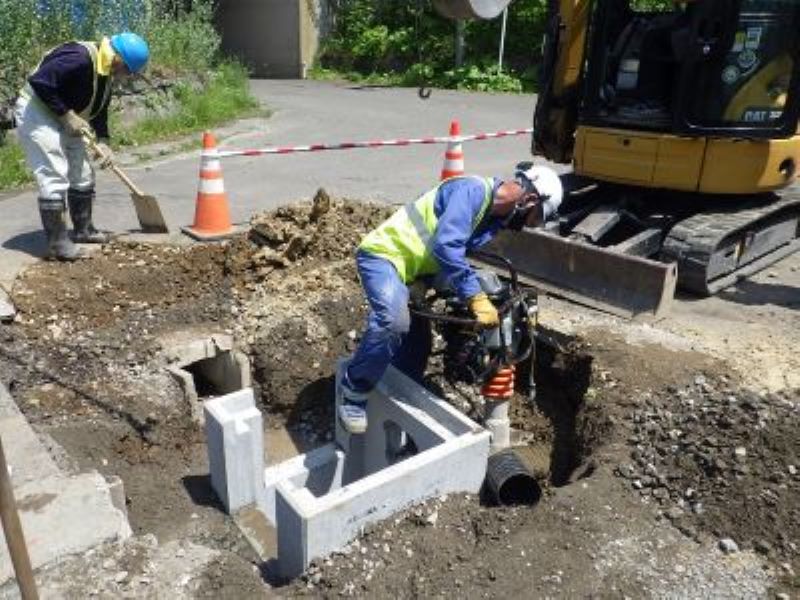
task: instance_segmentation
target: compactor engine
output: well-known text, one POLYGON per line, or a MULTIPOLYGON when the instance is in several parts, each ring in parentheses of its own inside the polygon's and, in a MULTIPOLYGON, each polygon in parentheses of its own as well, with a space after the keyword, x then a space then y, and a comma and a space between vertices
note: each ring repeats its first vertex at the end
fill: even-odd
POLYGON ((531 357, 533 350, 533 339, 538 309, 536 296, 532 291, 519 288, 514 268, 508 263, 511 276, 510 281, 503 281, 494 271, 478 270, 478 278, 483 290, 498 310, 501 326, 490 329, 479 329, 467 305, 451 292, 438 291, 426 298, 412 303, 412 312, 416 315, 431 320, 435 329, 444 340, 443 363, 446 376, 452 380, 481 386, 489 382, 502 369, 513 366, 531 357))

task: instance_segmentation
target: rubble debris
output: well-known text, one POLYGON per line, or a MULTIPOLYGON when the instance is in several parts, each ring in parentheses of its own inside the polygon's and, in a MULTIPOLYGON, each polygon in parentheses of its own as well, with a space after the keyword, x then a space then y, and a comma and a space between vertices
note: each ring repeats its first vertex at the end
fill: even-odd
POLYGON ((770 548, 783 557, 798 559, 800 551, 795 541, 800 535, 800 480, 791 466, 800 460, 800 441, 796 433, 800 424, 800 405, 785 394, 762 394, 733 388, 728 384, 698 374, 692 386, 671 389, 659 394, 643 395, 638 408, 629 415, 630 434, 627 438, 631 462, 622 463, 616 469, 617 475, 627 480, 635 492, 660 506, 664 515, 685 533, 697 537, 701 531, 727 533, 747 549, 770 548))

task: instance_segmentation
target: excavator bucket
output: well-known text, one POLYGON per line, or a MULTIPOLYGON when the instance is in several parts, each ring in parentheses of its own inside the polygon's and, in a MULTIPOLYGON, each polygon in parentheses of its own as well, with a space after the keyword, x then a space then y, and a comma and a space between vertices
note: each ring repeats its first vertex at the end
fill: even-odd
MULTIPOLYGON (((487 253, 494 253, 510 261, 518 273, 520 281, 545 292, 627 318, 659 319, 667 313, 673 300, 677 279, 677 264, 659 262, 572 240, 539 230, 524 230, 520 232, 503 231, 485 248, 487 253)), ((482 257, 475 262, 497 266, 492 259, 482 257)))
POLYGON ((495 18, 502 13, 511 0, 433 0, 433 4, 436 11, 444 17, 455 20, 478 19, 486 20, 495 18))

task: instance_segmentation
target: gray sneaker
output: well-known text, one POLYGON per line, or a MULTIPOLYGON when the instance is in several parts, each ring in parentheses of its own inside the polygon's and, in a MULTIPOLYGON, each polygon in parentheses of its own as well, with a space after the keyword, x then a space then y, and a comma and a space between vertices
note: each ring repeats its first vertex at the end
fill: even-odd
POLYGON ((346 392, 342 403, 338 409, 338 418, 343 428, 351 434, 364 434, 368 426, 366 410, 367 404, 366 396, 359 394, 354 394, 351 392, 346 392))

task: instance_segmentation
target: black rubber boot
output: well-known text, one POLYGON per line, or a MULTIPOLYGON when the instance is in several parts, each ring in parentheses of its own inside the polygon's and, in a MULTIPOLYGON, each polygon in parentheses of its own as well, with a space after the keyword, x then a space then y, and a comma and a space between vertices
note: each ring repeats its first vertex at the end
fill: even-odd
POLYGON ((54 199, 38 198, 39 208, 41 218, 48 244, 47 258, 64 261, 74 261, 84 257, 80 250, 74 245, 67 235, 66 208, 63 199, 59 198, 54 199))
POLYGON ((95 194, 94 189, 86 190, 78 190, 70 188, 68 192, 69 211, 74 226, 73 239, 76 243, 89 243, 102 244, 106 243, 110 240, 110 236, 106 233, 97 230, 94 226, 92 220, 92 207, 95 194))

